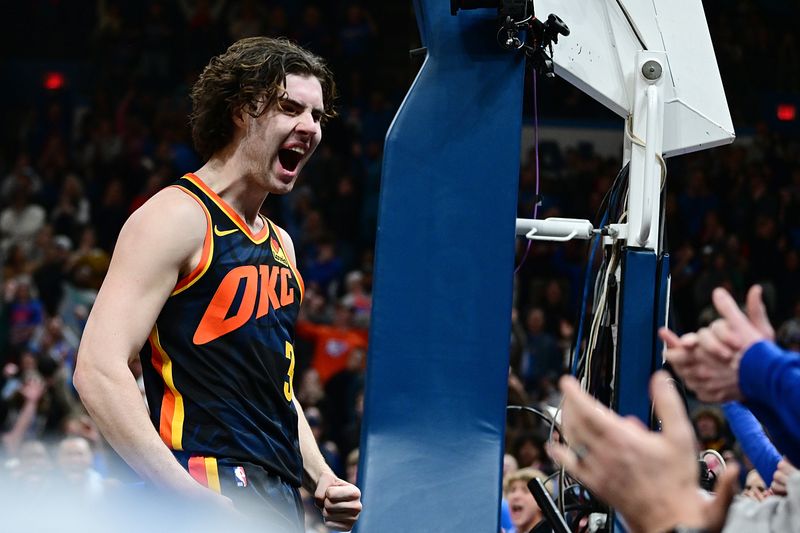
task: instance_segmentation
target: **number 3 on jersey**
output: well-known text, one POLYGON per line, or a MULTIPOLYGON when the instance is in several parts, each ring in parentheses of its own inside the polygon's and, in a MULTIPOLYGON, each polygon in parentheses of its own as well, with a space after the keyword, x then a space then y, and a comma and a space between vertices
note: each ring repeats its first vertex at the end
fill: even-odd
POLYGON ((295 358, 293 346, 290 342, 286 341, 285 348, 285 357, 290 360, 289 367, 284 384, 284 395, 287 401, 291 402, 293 398, 293 378, 295 366, 295 358))

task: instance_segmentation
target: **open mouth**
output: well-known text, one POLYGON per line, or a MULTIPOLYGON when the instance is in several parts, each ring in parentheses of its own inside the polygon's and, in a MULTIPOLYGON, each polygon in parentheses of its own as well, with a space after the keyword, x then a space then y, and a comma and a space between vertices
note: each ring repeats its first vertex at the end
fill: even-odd
POLYGON ((304 154, 292 149, 280 149, 278 152, 278 157, 282 167, 289 172, 294 172, 302 159, 304 154))

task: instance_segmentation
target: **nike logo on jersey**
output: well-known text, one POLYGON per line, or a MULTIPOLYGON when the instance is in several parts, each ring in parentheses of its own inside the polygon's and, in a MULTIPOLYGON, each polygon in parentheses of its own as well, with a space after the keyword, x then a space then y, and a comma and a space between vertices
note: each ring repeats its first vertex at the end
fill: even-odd
POLYGON ((228 230, 221 230, 216 226, 218 225, 214 225, 214 232, 217 236, 222 237, 233 233, 240 230, 237 229, 239 228, 235 228, 228 230))
POLYGON ((224 277, 209 304, 193 336, 193 343, 201 346, 241 327, 253 317, 257 319, 267 315, 270 309, 277 309, 295 303, 295 290, 289 284, 294 275, 289 268, 265 265, 244 265, 233 269, 224 277), (243 283, 244 289, 238 307, 234 308, 234 303, 243 283))

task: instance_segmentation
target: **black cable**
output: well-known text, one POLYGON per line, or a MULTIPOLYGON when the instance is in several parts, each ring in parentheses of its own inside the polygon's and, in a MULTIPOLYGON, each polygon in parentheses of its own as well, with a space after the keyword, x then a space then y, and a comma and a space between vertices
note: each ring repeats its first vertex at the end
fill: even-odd
MULTIPOLYGON (((611 186, 603 197, 595 215, 594 223, 602 225, 618 220, 619 215, 612 216, 612 210, 616 208, 620 194, 620 188, 625 189, 627 185, 627 180, 629 173, 629 162, 621 167, 614 179, 611 186)), ((570 370, 576 377, 581 378, 579 371, 586 355, 581 349, 580 345, 583 339, 583 327, 585 318, 586 298, 586 286, 584 286, 584 296, 581 301, 581 306, 579 310, 579 324, 571 359, 570 370)), ((592 295, 592 309, 591 318, 595 313, 598 293, 597 288, 597 280, 604 278, 604 261, 595 279, 595 288, 592 295)), ((587 276, 584 284, 588 279, 589 270, 594 259, 594 252, 591 242, 588 246, 590 250, 587 262, 587 276)))
MULTIPOLYGON (((630 163, 626 163, 620 170, 613 181, 611 186, 602 199, 595 216, 595 221, 601 220, 601 213, 607 202, 610 202, 610 199, 615 190, 620 184, 622 181, 626 181, 627 179, 630 163)), ((610 211, 608 215, 611 215, 610 211)))
POLYGON ((560 434, 560 429, 554 418, 550 416, 542 411, 535 408, 529 406, 509 405, 507 407, 507 411, 512 410, 522 411, 526 411, 536 415, 543 420, 552 428, 557 429, 560 434))

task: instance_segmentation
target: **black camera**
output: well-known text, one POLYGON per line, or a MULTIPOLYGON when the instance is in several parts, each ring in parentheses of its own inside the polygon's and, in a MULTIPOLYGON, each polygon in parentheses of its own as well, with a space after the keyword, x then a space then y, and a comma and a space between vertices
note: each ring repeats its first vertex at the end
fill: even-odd
POLYGON ((466 10, 494 8, 498 11, 499 29, 497 33, 497 40, 499 45, 506 50, 522 50, 529 59, 532 67, 539 73, 548 78, 554 77, 554 69, 552 44, 558 42, 558 35, 568 36, 570 32, 569 28, 558 16, 551 14, 543 21, 536 18, 534 11, 534 0, 451 0, 451 14, 455 16, 459 10, 466 10))

